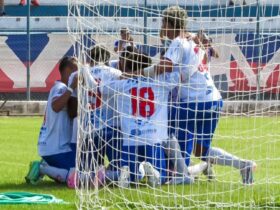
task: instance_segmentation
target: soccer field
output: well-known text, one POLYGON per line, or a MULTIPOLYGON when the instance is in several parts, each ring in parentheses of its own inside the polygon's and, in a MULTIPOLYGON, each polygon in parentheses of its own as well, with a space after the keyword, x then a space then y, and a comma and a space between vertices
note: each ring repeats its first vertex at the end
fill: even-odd
MULTIPOLYGON (((255 176, 256 182, 253 186, 245 187, 240 184, 240 179, 238 171, 230 168, 222 167, 214 167, 218 177, 216 182, 206 182, 203 177, 195 184, 191 186, 164 186, 157 189, 150 189, 146 188, 125 190, 106 188, 106 193, 100 192, 100 198, 104 199, 103 206, 114 206, 109 209, 126 209, 126 206, 137 209, 137 202, 140 199, 146 203, 148 209, 150 205, 155 205, 159 204, 179 209, 190 206, 197 206, 193 209, 202 209, 198 205, 208 205, 209 209, 221 208, 236 209, 244 209, 237 204, 245 205, 254 209, 258 208, 263 209, 275 209, 280 208, 280 150, 280 120, 276 117, 224 117, 220 122, 214 141, 214 145, 225 149, 243 158, 256 160, 258 165, 258 169, 255 176), (176 192, 168 200, 167 193, 172 191, 176 192), (237 203, 232 208, 228 207, 230 203, 237 203), (126 198, 125 202, 120 199, 126 198), (177 193, 178 198, 175 197, 177 193)), ((42 119, 41 117, 0 117, 0 137, 1 153, 0 160, 1 164, 0 171, 0 191, 5 192, 24 191, 51 194, 70 203, 63 205, 39 205, 1 206, 2 209, 75 209, 75 191, 67 189, 64 185, 57 184, 50 180, 46 179, 36 186, 32 186, 25 184, 24 177, 27 172, 29 161, 38 159, 37 152, 37 139, 42 119)))

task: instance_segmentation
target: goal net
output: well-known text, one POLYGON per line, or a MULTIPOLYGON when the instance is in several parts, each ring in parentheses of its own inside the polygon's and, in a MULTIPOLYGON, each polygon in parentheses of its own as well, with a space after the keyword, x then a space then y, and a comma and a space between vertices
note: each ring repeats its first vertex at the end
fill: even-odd
POLYGON ((68 32, 73 41, 79 62, 78 106, 78 134, 76 168, 77 209, 275 209, 280 208, 280 131, 279 108, 280 28, 279 1, 275 0, 203 0, 197 1, 143 0, 68 0, 68 32))

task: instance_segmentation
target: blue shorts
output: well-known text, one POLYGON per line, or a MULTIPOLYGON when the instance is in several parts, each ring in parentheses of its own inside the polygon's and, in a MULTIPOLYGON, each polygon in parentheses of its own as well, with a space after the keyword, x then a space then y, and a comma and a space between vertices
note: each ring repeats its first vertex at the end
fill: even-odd
POLYGON ((156 144, 152 146, 151 145, 133 146, 124 146, 122 147, 121 160, 121 166, 129 166, 130 170, 130 179, 133 183, 134 182, 138 181, 140 179, 139 168, 139 164, 144 161, 150 162, 160 173, 161 175, 161 183, 165 183, 166 181, 167 176, 166 161, 165 155, 163 147, 159 144, 156 144))
POLYGON ((180 144, 182 150, 185 151, 186 163, 189 166, 189 162, 191 151, 192 153, 194 143, 198 145, 202 145, 204 149, 203 158, 207 155, 211 144, 212 138, 219 120, 220 114, 221 109, 223 105, 223 100, 209 102, 189 103, 182 102, 177 104, 171 108, 171 117, 170 121, 171 129, 170 133, 176 136, 180 144))
POLYGON ((94 136, 93 141, 86 139, 81 145, 81 149, 80 154, 81 160, 79 168, 82 170, 89 170, 94 171, 94 167, 100 165, 104 165, 105 156, 106 154, 110 163, 109 168, 112 170, 117 170, 120 165, 120 158, 122 142, 121 133, 120 135, 119 129, 115 128, 108 127, 98 131, 94 132, 94 136))
POLYGON ((44 161, 46 161, 49 166, 55 167, 63 169, 70 170, 70 169, 75 167, 76 153, 76 152, 74 149, 73 151, 49 156, 44 156, 42 157, 44 161))

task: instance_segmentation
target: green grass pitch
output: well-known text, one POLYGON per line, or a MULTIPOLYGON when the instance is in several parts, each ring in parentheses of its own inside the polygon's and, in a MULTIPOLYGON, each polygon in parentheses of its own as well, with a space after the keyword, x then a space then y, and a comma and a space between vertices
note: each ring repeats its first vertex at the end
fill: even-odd
MULTIPOLYGON (((244 158, 257 160, 258 169, 255 175, 256 182, 254 186, 244 187, 239 183, 240 179, 238 171, 227 167, 214 167, 218 177, 216 182, 206 182, 203 177, 195 184, 191 186, 164 186, 157 189, 150 189, 143 187, 139 189, 124 190, 109 188, 105 192, 101 189, 99 193, 102 200, 102 206, 112 206, 108 209, 126 209, 127 205, 131 208, 140 209, 138 204, 140 200, 145 202, 147 208, 156 205, 160 206, 156 209, 165 209, 159 205, 181 209, 184 207, 197 206, 193 209, 218 209, 241 209, 245 206, 252 209, 280 209, 280 120, 276 117, 223 117, 217 130, 214 141, 214 145, 226 149, 226 150, 244 158), (177 199, 171 196, 167 197, 167 192, 173 192, 177 194, 177 199), (121 199, 122 195, 126 199, 124 203, 121 199)), ((75 209, 75 191, 67 189, 64 185, 59 185, 48 179, 46 179, 36 186, 32 186, 25 184, 24 177, 27 171, 29 162, 40 158, 37 155, 37 140, 42 118, 38 117, 0 117, 0 146, 1 150, 0 155, 0 192, 5 192, 24 191, 51 194, 70 203, 68 205, 24 205, 0 206, 0 209, 26 209, 30 210, 37 209, 75 209)))

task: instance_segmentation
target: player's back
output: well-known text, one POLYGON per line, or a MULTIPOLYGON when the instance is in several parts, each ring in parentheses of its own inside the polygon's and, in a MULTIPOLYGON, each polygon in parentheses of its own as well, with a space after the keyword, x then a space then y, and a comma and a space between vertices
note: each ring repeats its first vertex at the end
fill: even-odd
POLYGON ((70 119, 67 112, 67 108, 65 106, 60 112, 55 112, 52 108, 52 103, 55 98, 60 96, 67 90, 67 86, 60 81, 56 81, 55 85, 51 89, 48 100, 43 123, 40 132, 38 144, 38 151, 40 156, 47 156, 65 152, 71 151, 69 144, 71 139, 71 126, 70 119))
POLYGON ((194 41, 189 39, 177 37, 172 42, 164 56, 173 62, 174 67, 174 71, 182 72, 186 79, 182 83, 181 87, 179 89, 179 94, 182 101, 189 102, 201 102, 208 101, 219 100, 221 97, 219 92, 215 86, 209 71, 208 69, 208 65, 205 59, 205 51, 198 46, 194 41))
POLYGON ((157 80, 141 77, 136 77, 124 80, 115 81, 105 85, 104 86, 102 91, 106 91, 111 92, 111 95, 115 95, 117 102, 117 109, 120 116, 121 126, 124 141, 124 145, 140 145, 160 143, 168 138, 168 97, 171 89, 178 84, 180 78, 178 73, 174 73, 170 74, 160 75, 157 80))
MULTIPOLYGON (((90 104, 91 110, 91 121, 93 124, 95 129, 100 129, 105 127, 106 126, 110 126, 114 127, 117 126, 118 122, 118 118, 116 117, 114 101, 114 97, 107 94, 101 94, 99 90, 97 92, 95 91, 89 90, 88 93, 88 103, 90 104)), ((103 82, 107 82, 119 79, 121 73, 119 70, 103 65, 98 65, 91 68, 90 72, 93 77, 98 83, 103 82)))

